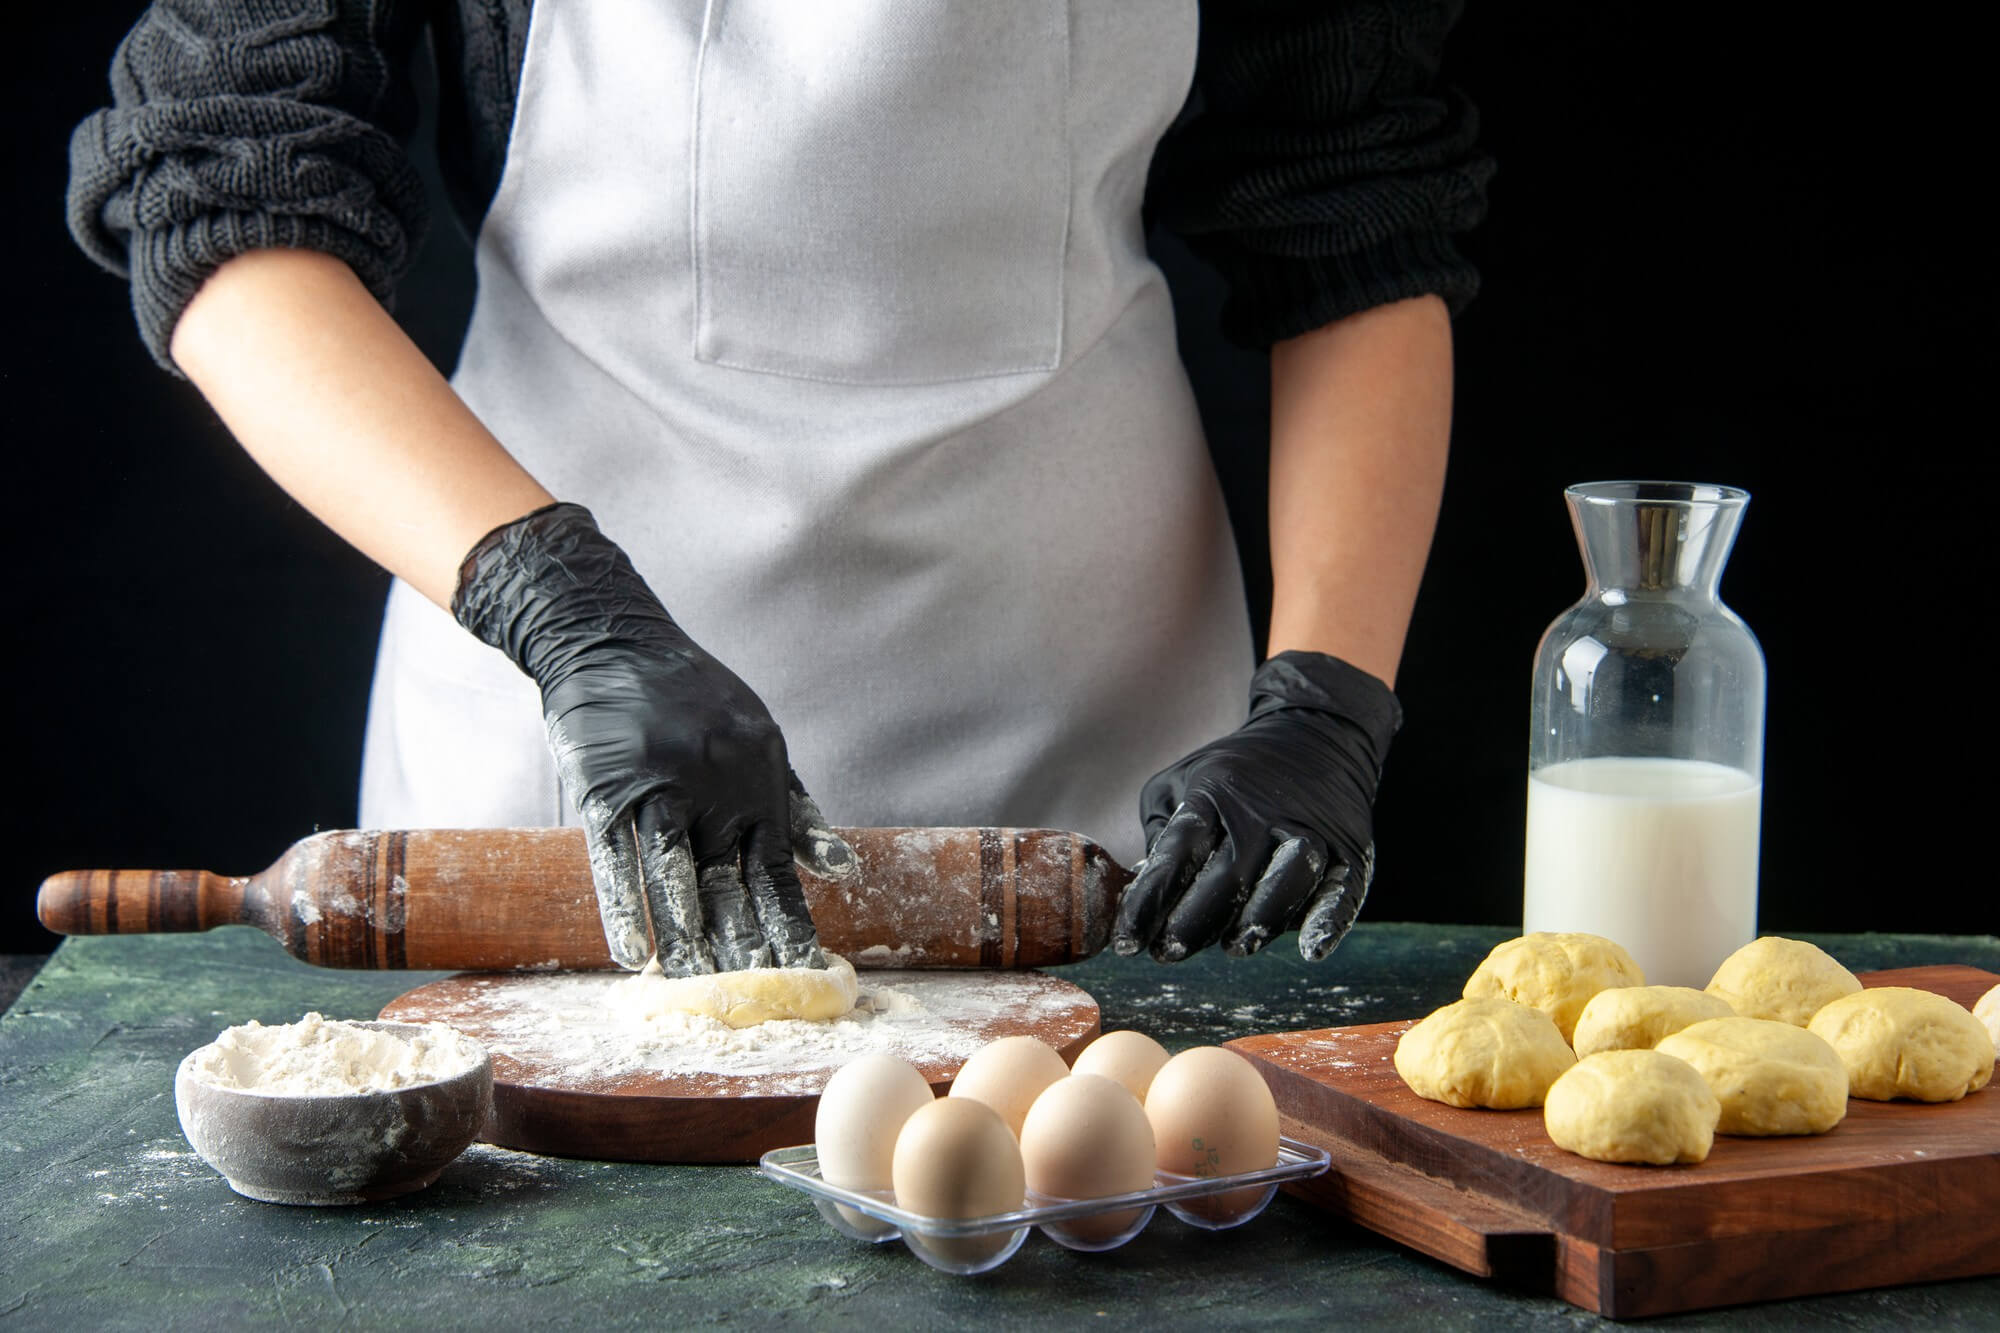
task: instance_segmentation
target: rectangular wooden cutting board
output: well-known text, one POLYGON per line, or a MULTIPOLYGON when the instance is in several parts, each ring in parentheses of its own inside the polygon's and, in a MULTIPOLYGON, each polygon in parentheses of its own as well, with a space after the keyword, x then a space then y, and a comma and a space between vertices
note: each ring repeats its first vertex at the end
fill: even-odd
MULTIPOLYGON (((1391 1064, 1395 1045, 1415 1020, 1255 1036, 1228 1043, 1257 1065, 1275 1094, 1288 1134, 1333 1152, 1331 1172, 1286 1188, 1342 1216, 1471 1273, 1558 1295, 1578 1306, 1618 1318, 1927 1280, 2000 1273, 2000 1093, 1994 1084, 1953 1104, 1851 1101, 1844 1121, 1825 1136, 1761 1139, 1718 1136, 1709 1158, 1701 1164, 1664 1168, 1597 1163, 1559 1149, 1547 1138, 1539 1109, 1505 1112, 1460 1109, 1418 1098, 1391 1064)), ((1970 1006, 2000 975, 1945 965, 1866 974, 1864 985, 1920 986, 1970 1006)))

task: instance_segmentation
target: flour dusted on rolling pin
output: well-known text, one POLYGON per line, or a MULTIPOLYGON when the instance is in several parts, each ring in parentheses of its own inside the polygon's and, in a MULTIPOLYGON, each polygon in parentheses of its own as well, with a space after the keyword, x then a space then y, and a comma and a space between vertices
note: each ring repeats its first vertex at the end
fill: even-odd
POLYGON ((326 1019, 312 1011, 296 1023, 268 1027, 254 1020, 228 1029, 193 1055, 188 1071, 198 1081, 218 1088, 283 1096, 332 1096, 392 1090, 434 1082, 464 1073, 478 1064, 483 1054, 480 1045, 443 1024, 427 1024, 410 1037, 349 1022, 326 1019))

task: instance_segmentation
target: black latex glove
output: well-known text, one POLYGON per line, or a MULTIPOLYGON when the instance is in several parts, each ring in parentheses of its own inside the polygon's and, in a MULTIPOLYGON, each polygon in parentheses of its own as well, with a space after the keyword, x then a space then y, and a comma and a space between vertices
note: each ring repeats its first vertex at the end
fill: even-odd
POLYGON ((1128 956, 1148 948, 1159 961, 1175 961, 1219 941, 1231 956, 1249 955, 1286 930, 1298 929, 1300 953, 1309 960, 1322 959, 1338 945, 1361 909, 1374 870, 1372 807, 1387 746, 1401 723, 1401 709, 1387 686, 1371 675, 1323 653, 1285 652, 1263 663, 1253 676, 1249 718, 1239 730, 1190 754, 1148 781, 1140 799, 1149 848, 1120 904, 1112 938, 1115 952, 1128 956))
POLYGON ((760 966, 825 966, 793 862, 795 855, 818 874, 841 879, 854 870, 853 852, 830 828, 791 772, 780 730, 754 691, 676 626, 624 554, 577 504, 555 504, 488 534, 465 558, 452 608, 460 624, 507 655, 537 682, 561 782, 584 822, 601 916, 613 959, 636 970, 654 953, 669 976, 760 966))

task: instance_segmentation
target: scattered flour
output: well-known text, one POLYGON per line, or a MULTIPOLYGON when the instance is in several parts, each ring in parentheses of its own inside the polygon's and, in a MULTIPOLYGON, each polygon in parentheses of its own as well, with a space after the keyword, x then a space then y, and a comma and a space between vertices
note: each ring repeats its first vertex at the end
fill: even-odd
POLYGON ((189 1058, 188 1071, 195 1080, 214 1087, 282 1096, 328 1096, 394 1090, 434 1082, 464 1073, 478 1064, 484 1052, 476 1042, 442 1024, 430 1024, 411 1037, 354 1023, 327 1019, 312 1011, 296 1023, 268 1027, 255 1021, 229 1028, 189 1058))
POLYGON ((171 1203, 185 1199, 176 1192, 185 1189, 185 1181, 212 1179, 212 1173, 199 1156, 177 1140, 158 1139, 126 1146, 125 1157, 115 1168, 90 1169, 85 1176, 97 1201, 103 1204, 152 1205, 165 1212, 171 1203))
MULTIPOLYGON (((482 978, 435 1007, 424 1006, 420 990, 397 1004, 398 1019, 443 1022, 479 1037, 496 1060, 496 1075, 506 1082, 516 1068, 531 1071, 534 1085, 610 1093, 670 1079, 698 1083, 703 1091, 737 1095, 816 1094, 833 1071, 859 1054, 883 1051, 907 1060, 933 1081, 947 1080, 972 1052, 996 1037, 1020 1031, 1022 1022, 1071 1015, 1077 998, 1075 989, 1033 972, 941 971, 863 972, 854 1010, 833 1020, 776 1020, 739 1028, 697 1013, 650 1013, 621 1000, 621 993, 643 979, 610 972, 482 978)), ((1057 1040, 1082 1035, 1081 1027, 1057 1040)))

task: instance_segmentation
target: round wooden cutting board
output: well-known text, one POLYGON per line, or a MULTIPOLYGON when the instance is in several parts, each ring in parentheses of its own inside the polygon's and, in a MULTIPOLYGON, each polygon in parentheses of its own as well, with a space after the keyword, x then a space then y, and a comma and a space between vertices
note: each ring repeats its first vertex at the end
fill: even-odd
POLYGON ((941 1094, 968 1055, 986 1042, 1017 1034, 1036 1035, 1070 1060, 1099 1032, 1099 1007, 1086 991, 1035 971, 861 971, 861 998, 853 1015, 827 1024, 783 1023, 734 1032, 703 1020, 647 1025, 619 1016, 609 1001, 628 976, 620 973, 460 974, 413 989, 383 1007, 381 1018, 403 1022, 442 1022, 484 1043, 493 1060, 494 1115, 481 1137, 489 1143, 545 1154, 608 1160, 675 1162, 748 1162, 770 1149, 813 1141, 818 1092, 836 1067, 868 1049, 886 1051, 913 1064, 941 1094))

